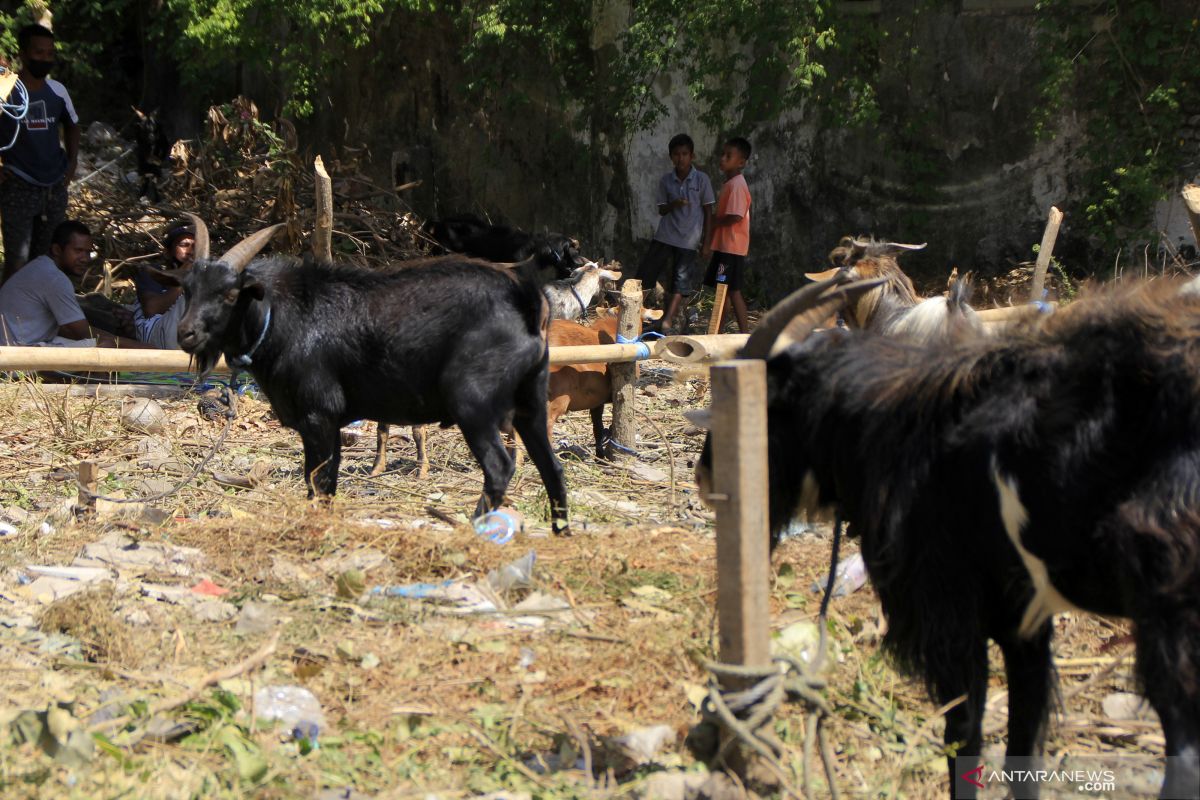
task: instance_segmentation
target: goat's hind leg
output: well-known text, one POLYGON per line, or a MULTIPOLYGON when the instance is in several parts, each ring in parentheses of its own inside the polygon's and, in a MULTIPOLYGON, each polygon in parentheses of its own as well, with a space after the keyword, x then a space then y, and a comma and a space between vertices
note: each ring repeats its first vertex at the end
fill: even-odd
POLYGON ((569 535, 567 497, 562 465, 554 453, 549 436, 546 398, 548 391, 547 373, 543 371, 529 375, 518 388, 515 399, 516 404, 512 421, 514 426, 539 473, 548 495, 553 532, 560 535, 569 535))
POLYGON ((477 517, 502 505, 505 492, 515 469, 512 459, 508 456, 500 436, 498 424, 494 423, 473 421, 469 423, 460 423, 460 427, 469 448, 479 464, 484 474, 484 484, 483 491, 474 511, 474 516, 477 517))
POLYGON ((1156 609, 1135 619, 1137 670, 1144 695, 1159 715, 1165 740, 1166 774, 1160 796, 1164 798, 1200 798, 1200 691, 1197 687, 1200 680, 1200 613, 1194 608, 1156 609))
POLYGON ((423 480, 428 477, 429 464, 426 447, 426 426, 422 425, 413 425, 411 428, 412 437, 415 445, 418 464, 418 479, 423 480))

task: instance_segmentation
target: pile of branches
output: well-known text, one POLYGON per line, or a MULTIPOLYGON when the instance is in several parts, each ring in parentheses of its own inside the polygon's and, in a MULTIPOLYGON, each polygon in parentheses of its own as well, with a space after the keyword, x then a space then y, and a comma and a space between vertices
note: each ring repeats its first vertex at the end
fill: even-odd
MULTIPOLYGON (((286 240, 276 247, 298 254, 305 250, 315 216, 313 164, 300 155, 295 127, 286 119, 270 124, 263 121, 253 100, 238 96, 230 103, 209 108, 201 140, 176 140, 157 184, 159 203, 140 197, 137 173, 122 174, 120 156, 94 174, 79 170, 86 180, 73 186, 70 213, 91 227, 103 258, 84 279, 85 289, 106 291, 124 286, 140 264, 161 262, 163 235, 185 210, 207 221, 215 254, 254 230, 278 222, 286 223, 286 240)), ((334 258, 372 268, 428 253, 428 243, 420 231, 422 222, 395 189, 377 186, 362 170, 362 161, 370 153, 347 149, 325 165, 334 185, 334 258)), ((81 163, 102 166, 108 156, 131 153, 134 145, 102 136, 85 136, 81 163)))

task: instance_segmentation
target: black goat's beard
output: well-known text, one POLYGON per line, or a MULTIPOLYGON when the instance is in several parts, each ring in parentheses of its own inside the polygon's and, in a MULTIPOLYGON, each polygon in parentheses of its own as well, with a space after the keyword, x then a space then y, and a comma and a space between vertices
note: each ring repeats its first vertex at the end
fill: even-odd
POLYGON ((201 376, 209 374, 217 363, 221 354, 218 349, 205 348, 203 351, 190 353, 190 359, 191 365, 201 376))

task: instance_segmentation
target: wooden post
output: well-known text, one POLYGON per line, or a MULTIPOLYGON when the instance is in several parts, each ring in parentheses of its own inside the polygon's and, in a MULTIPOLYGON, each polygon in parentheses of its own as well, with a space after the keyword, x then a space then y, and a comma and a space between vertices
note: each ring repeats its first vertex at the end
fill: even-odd
MULTIPOLYGON (((707 500, 716 509, 718 650, 721 664, 762 668, 770 665, 769 554, 766 371, 765 360, 736 360, 710 368, 712 396, 712 492, 707 500)), ((720 738, 724 765, 746 783, 770 789, 777 781, 749 749, 727 740, 733 734, 722 730, 720 738)), ((751 680, 723 674, 720 678, 723 693, 746 690, 751 680)))
POLYGON ((710 368, 712 388, 713 495, 709 499, 716 512, 717 541, 719 654, 722 662, 755 667, 770 664, 768 487, 766 383, 766 364, 764 360, 738 360, 710 368))
POLYGON ((315 187, 315 220, 312 238, 312 248, 314 256, 319 260, 327 262, 333 261, 331 248, 333 219, 333 205, 331 180, 323 164, 322 158, 318 155, 314 161, 315 187))
MULTIPOLYGON (((624 447, 636 449, 635 388, 637 372, 636 362, 613 364, 609 367, 613 390, 613 419, 610 438, 624 447)), ((618 340, 636 340, 641 334, 642 285, 640 280, 631 279, 624 282, 619 302, 620 311, 617 330, 618 340)), ((613 448, 609 447, 609 455, 613 456, 613 448)))
POLYGON ((1185 203, 1190 224, 1194 239, 1198 247, 1200 247, 1200 185, 1192 184, 1188 184, 1183 189, 1181 193, 1185 203))
POLYGON ((95 461, 85 460, 79 463, 77 470, 77 476, 80 487, 78 493, 76 506, 78 515, 91 515, 95 513, 96 499, 94 495, 97 490, 99 469, 95 461))
POLYGON ((1035 302, 1041 301, 1043 292, 1045 278, 1052 255, 1059 228, 1063 219, 1063 213, 1056 207, 1052 206, 1049 212, 1047 224, 1043 236, 1037 259, 1031 288, 1030 301, 1035 302))
POLYGON ((727 287, 725 283, 721 282, 716 284, 714 305, 707 331, 707 335, 715 335, 720 333, 720 327, 724 308, 726 303, 727 287))

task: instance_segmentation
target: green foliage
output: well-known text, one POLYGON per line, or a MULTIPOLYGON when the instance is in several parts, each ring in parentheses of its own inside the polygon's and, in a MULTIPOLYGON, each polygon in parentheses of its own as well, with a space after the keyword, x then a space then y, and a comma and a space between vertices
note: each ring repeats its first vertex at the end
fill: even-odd
POLYGON ((1072 5, 1068 0, 1048 0, 1039 7, 1039 21, 1048 49, 1043 95, 1047 98, 1038 121, 1040 133, 1050 132, 1054 117, 1067 104, 1080 114, 1087 132, 1083 151, 1086 167, 1081 194, 1089 199, 1084 209, 1089 233, 1110 252, 1131 239, 1149 235, 1137 225, 1153 204, 1170 190, 1188 154, 1179 135, 1189 116, 1200 107, 1200 60, 1195 58, 1200 19, 1179 18, 1179 4, 1164 0, 1109 0, 1100 7, 1072 5))

